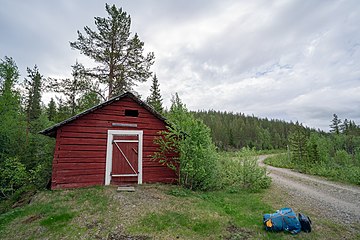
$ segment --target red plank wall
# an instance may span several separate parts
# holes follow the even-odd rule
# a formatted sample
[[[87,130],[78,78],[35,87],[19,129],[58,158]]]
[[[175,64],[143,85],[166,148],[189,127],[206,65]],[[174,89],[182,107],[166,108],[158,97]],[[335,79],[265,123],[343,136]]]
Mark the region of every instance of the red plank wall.
[[[173,182],[176,178],[175,173],[170,169],[151,159],[151,155],[157,150],[157,146],[153,142],[159,131],[166,130],[165,123],[129,97],[125,97],[120,100],[115,102],[82,116],[71,122],[60,127],[57,131],[52,173],[52,189],[65,188],[82,187],[96,185],[104,185],[106,157],[107,133],[108,130],[143,130],[143,182]],[[138,110],[140,116],[136,117],[125,116],[125,109]],[[111,123],[122,123],[137,124],[137,127],[113,127]]]

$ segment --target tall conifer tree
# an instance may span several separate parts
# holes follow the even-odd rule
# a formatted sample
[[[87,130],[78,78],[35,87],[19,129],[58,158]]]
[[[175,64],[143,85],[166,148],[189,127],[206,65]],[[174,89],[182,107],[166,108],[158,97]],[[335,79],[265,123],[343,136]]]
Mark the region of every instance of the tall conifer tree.
[[[292,129],[289,136],[290,149],[292,153],[293,160],[302,162],[306,160],[307,154],[306,147],[308,138],[306,134],[305,128],[297,122],[296,123],[295,125]]]
[[[154,75],[151,88],[150,90],[151,92],[150,96],[147,99],[147,103],[151,105],[154,109],[160,113],[163,111],[162,100],[162,99],[159,86],[160,86],[156,75]]]
[[[144,56],[143,52],[144,43],[141,41],[136,33],[132,37],[130,30],[131,18],[122,8],[118,8],[114,5],[110,6],[107,3],[105,7],[109,16],[107,18],[95,17],[95,23],[97,31],[92,30],[89,26],[84,27],[85,35],[78,31],[78,40],[69,43],[71,47],[78,50],[83,54],[94,60],[99,65],[91,69],[87,69],[85,73],[94,78],[101,83],[107,85],[108,89],[108,98],[128,90],[131,90],[133,85],[137,82],[145,82],[151,75],[150,68],[154,61],[154,54],[151,52]]]
[[[36,119],[40,116],[41,112],[41,98],[42,84],[42,80],[43,76],[39,73],[39,68],[35,65],[33,69],[27,68],[28,75],[25,79],[24,81],[24,85],[26,90],[26,94],[25,107],[27,115],[27,121],[30,122]]]
[[[47,116],[49,121],[55,121],[56,115],[56,104],[53,98],[52,97],[48,105],[47,110]]]
[[[20,75],[17,66],[15,62],[12,58],[5,56],[5,58],[0,60],[0,119],[5,119],[5,115],[12,115],[17,114],[20,108],[20,104],[19,97],[18,93],[15,91],[14,87],[17,82]]]
[[[83,65],[77,62],[72,66],[72,78],[61,79],[49,78],[48,88],[54,92],[61,93],[65,96],[66,100],[61,104],[66,104],[70,110],[70,115],[75,115],[78,105],[77,103],[79,98],[88,91],[93,89],[93,85],[92,85],[87,77],[83,75],[85,69]]]
[[[338,118],[337,114],[333,114],[333,117],[332,122],[330,126],[331,130],[330,128],[330,132],[337,134],[341,133],[340,132],[340,130],[341,120]]]
[[[24,138],[23,132],[24,132],[22,121],[20,114],[20,98],[19,94],[15,89],[15,85],[18,81],[19,75],[18,67],[13,59],[5,56],[4,59],[0,59],[0,128],[0,165],[2,164],[5,158],[9,156],[13,157],[18,152],[22,149],[22,142]]]

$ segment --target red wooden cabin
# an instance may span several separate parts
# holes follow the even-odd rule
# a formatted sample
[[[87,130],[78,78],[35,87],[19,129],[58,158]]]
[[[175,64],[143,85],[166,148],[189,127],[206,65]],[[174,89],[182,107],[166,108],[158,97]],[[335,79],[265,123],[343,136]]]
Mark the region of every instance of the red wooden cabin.
[[[175,172],[167,167],[151,159],[152,154],[157,151],[157,145],[153,142],[155,137],[159,136],[159,131],[166,130],[165,119],[151,107],[131,93],[127,92],[81,113],[42,131],[42,134],[56,138],[56,143],[52,168],[51,189],[82,187],[96,185],[123,184],[138,184],[156,182],[173,182],[176,178]]]

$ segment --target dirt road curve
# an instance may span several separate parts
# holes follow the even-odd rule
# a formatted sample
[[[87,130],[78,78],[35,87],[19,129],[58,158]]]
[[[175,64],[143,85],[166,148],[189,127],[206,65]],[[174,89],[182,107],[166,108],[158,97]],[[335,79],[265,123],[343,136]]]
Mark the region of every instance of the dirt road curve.
[[[360,187],[352,186],[344,184],[327,181],[316,177],[303,174],[287,169],[278,168],[266,165],[274,184],[286,189],[289,194],[299,201],[299,204],[309,211],[313,210],[324,217],[329,218],[341,223],[360,225]],[[266,164],[262,163],[267,156],[259,156],[259,164],[263,166]]]

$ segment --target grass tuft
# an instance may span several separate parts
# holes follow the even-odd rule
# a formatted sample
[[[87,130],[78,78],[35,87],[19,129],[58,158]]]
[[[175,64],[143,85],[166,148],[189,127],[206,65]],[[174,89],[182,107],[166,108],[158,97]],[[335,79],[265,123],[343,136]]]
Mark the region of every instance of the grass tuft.
[[[188,197],[192,195],[192,191],[191,190],[180,187],[176,187],[174,188],[173,188],[168,191],[167,190],[167,194],[177,197]]]
[[[74,213],[67,212],[65,213],[58,214],[56,215],[52,215],[40,221],[40,225],[43,226],[50,228],[61,228],[63,227],[72,220],[75,215]]]
[[[144,231],[148,233],[154,232],[163,232],[176,231],[183,235],[187,232],[192,232],[192,234],[204,235],[208,235],[214,231],[220,231],[221,225],[219,221],[212,219],[208,219],[197,216],[193,216],[187,213],[170,211],[167,211],[163,213],[151,213],[142,218],[139,225],[137,226],[138,230]]]

